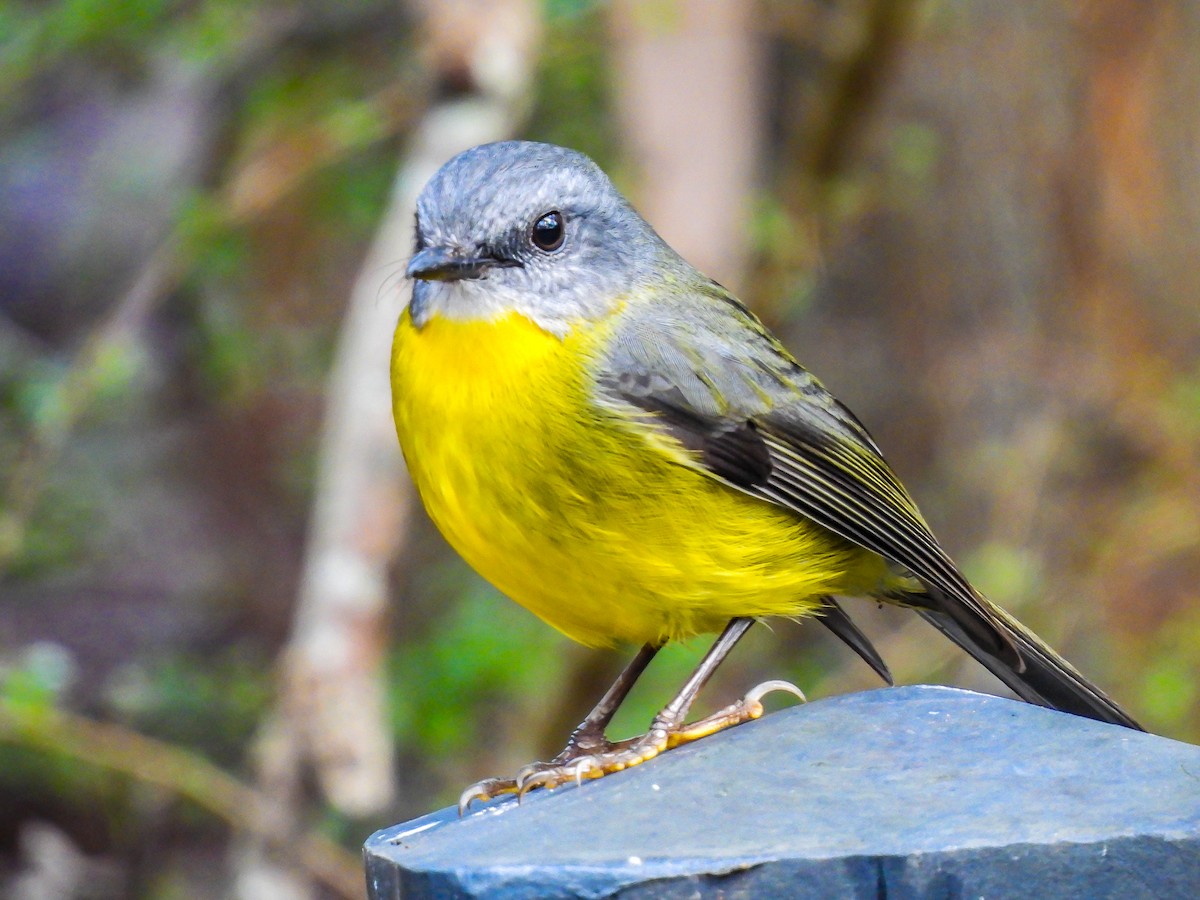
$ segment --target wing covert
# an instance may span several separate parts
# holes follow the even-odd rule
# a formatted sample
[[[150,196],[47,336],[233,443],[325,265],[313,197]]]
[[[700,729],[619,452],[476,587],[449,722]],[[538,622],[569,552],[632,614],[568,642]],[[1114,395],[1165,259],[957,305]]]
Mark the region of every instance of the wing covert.
[[[597,381],[604,402],[626,404],[650,415],[651,424],[677,441],[697,468],[741,490],[799,514],[911,572],[932,595],[906,595],[902,600],[915,606],[948,604],[960,624],[986,649],[1020,667],[1020,659],[1008,631],[976,593],[937,542],[910,497],[863,426],[767,332],[757,319],[716,285],[711,296],[685,310],[694,318],[699,308],[708,319],[700,328],[666,302],[652,332],[643,324],[618,331]]]

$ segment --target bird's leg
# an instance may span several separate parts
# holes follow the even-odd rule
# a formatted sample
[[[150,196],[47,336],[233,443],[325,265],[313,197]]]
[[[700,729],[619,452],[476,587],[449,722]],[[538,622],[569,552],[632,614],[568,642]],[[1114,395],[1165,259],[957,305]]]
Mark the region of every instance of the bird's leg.
[[[525,767],[513,778],[495,778],[487,779],[469,787],[460,797],[459,808],[461,815],[474,800],[487,800],[503,794],[519,792],[524,779],[543,771],[565,768],[578,759],[611,751],[616,746],[606,739],[605,730],[629,692],[660,649],[659,645],[645,644],[571,735],[564,749],[548,763],[534,763]]]
[[[721,663],[754,622],[753,618],[739,617],[731,620],[676,695],[656,716],[649,733],[658,728],[673,732],[681,728],[690,709],[699,693]]]
[[[599,777],[648,761],[664,751],[761,716],[763,712],[761,697],[774,690],[785,690],[805,699],[799,689],[784,681],[770,681],[757,686],[742,699],[709,716],[689,725],[685,724],[686,716],[700,691],[724,659],[753,623],[752,618],[738,617],[731,621],[674,698],[655,717],[648,731],[642,736],[614,743],[605,739],[601,728],[598,741],[599,751],[588,754],[572,753],[565,762],[527,767],[516,777],[516,790],[519,796],[534,788],[553,788],[570,781]],[[573,748],[569,743],[564,755]]]
[[[639,651],[600,700],[570,736],[564,749],[551,760],[551,765],[565,765],[583,756],[606,751],[614,746],[605,736],[606,728],[640,676],[648,666],[660,649],[659,645],[646,644]],[[521,772],[516,779],[521,781]]]
[[[764,711],[761,700],[769,693],[780,691],[791,693],[802,702],[806,702],[806,696],[798,687],[784,680],[769,680],[754,687],[742,698],[719,711],[689,724],[681,725],[669,733],[666,749],[670,749],[716,733],[730,727],[761,717]]]

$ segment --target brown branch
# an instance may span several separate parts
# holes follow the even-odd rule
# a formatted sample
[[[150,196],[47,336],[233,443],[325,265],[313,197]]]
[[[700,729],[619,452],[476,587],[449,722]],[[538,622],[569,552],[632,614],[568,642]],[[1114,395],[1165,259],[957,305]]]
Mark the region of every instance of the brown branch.
[[[836,177],[844,166],[850,146],[872,105],[879,95],[910,29],[916,4],[913,0],[874,0],[867,12],[863,39],[856,52],[843,67],[831,92],[823,122],[818,126],[809,157],[811,174],[820,182]]]
[[[104,723],[58,710],[25,707],[16,703],[0,701],[0,741],[64,755],[88,764],[118,772],[184,797],[235,827],[255,836],[342,897],[360,898],[364,887],[358,857],[321,835],[312,832],[297,834],[283,809],[268,796],[244,784],[196,754],[109,723]]]
[[[47,477],[76,425],[104,386],[104,375],[114,359],[132,351],[148,318],[194,267],[197,248],[183,239],[177,227],[159,244],[139,272],[130,288],[86,339],[57,385],[59,411],[45,422],[34,425],[25,438],[0,493],[0,574],[20,554],[28,526],[47,482]],[[378,127],[364,130],[356,140],[319,140],[320,149],[306,158],[303,165],[290,168],[263,187],[247,187],[264,167],[263,161],[279,156],[292,157],[277,147],[265,149],[227,179],[227,186],[217,193],[218,227],[233,230],[269,212],[319,173],[343,159],[401,131],[422,107],[417,99],[422,93],[406,83],[389,85],[364,102],[364,117],[378,121]],[[304,132],[308,135],[331,135],[339,132],[334,114]],[[279,146],[299,139],[280,140]]]
[[[393,737],[387,725],[384,663],[389,567],[404,539],[415,496],[404,471],[391,417],[388,365],[392,331],[404,298],[396,290],[380,303],[381,275],[410,252],[416,193],[426,178],[448,158],[472,145],[510,137],[524,113],[541,27],[538,5],[528,0],[506,0],[484,4],[429,4],[422,24],[437,78],[457,84],[458,92],[427,109],[411,135],[410,148],[394,182],[391,198],[352,290],[332,370],[305,557],[291,637],[284,652],[285,674],[281,711],[285,738],[262,754],[264,775],[290,771],[295,785],[302,763],[310,764],[326,800],[338,810],[358,817],[387,809],[396,788]]]
[[[87,338],[57,385],[57,412],[31,428],[5,481],[0,516],[0,574],[21,551],[26,530],[46,482],[46,474],[54,464],[79,419],[103,386],[105,372],[118,355],[129,352],[146,317],[159,298],[177,283],[181,269],[176,238],[170,237],[161,244],[143,267],[132,287],[117,303],[111,312]]]

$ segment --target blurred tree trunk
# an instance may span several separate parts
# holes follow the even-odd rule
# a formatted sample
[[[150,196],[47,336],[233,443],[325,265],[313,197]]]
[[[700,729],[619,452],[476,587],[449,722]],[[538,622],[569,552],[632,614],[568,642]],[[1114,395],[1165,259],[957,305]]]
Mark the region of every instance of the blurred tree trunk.
[[[388,373],[392,332],[407,289],[399,283],[412,243],[412,214],[418,192],[433,172],[451,156],[473,145],[510,137],[524,113],[540,27],[536,7],[530,0],[506,0],[500,3],[464,2],[426,5],[424,26],[432,71],[453,98],[430,108],[410,139],[410,153],[398,172],[389,204],[353,290],[331,378],[308,547],[291,640],[284,652],[284,695],[279,708],[265,726],[259,745],[259,769],[265,787],[300,811],[302,770],[311,765],[327,801],[338,811],[351,817],[381,813],[395,802],[394,751],[385,694],[388,587],[388,571],[402,543],[414,498],[401,461],[392,419]],[[262,853],[243,855],[239,884],[248,900],[266,882],[304,897],[303,876],[275,868]]]
[[[636,173],[636,202],[640,211],[681,255],[706,274],[736,291],[743,286],[743,271],[750,246],[750,199],[756,194],[763,127],[763,37],[756,28],[757,5],[737,0],[709,0],[703,4],[671,0],[646,4],[621,0],[612,9],[613,57],[617,118]]]

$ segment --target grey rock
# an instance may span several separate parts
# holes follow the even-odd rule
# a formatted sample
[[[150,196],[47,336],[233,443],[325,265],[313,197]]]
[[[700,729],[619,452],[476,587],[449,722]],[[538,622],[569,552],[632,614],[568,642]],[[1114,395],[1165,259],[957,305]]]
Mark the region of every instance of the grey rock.
[[[463,819],[451,808],[378,832],[366,843],[367,881],[373,899],[416,898],[786,897],[791,898],[1191,898],[1200,897],[1200,747],[1000,698],[947,688],[920,686],[864,692],[794,707],[666,754],[647,764],[600,780],[529,795],[520,806],[510,797],[473,808]]]

